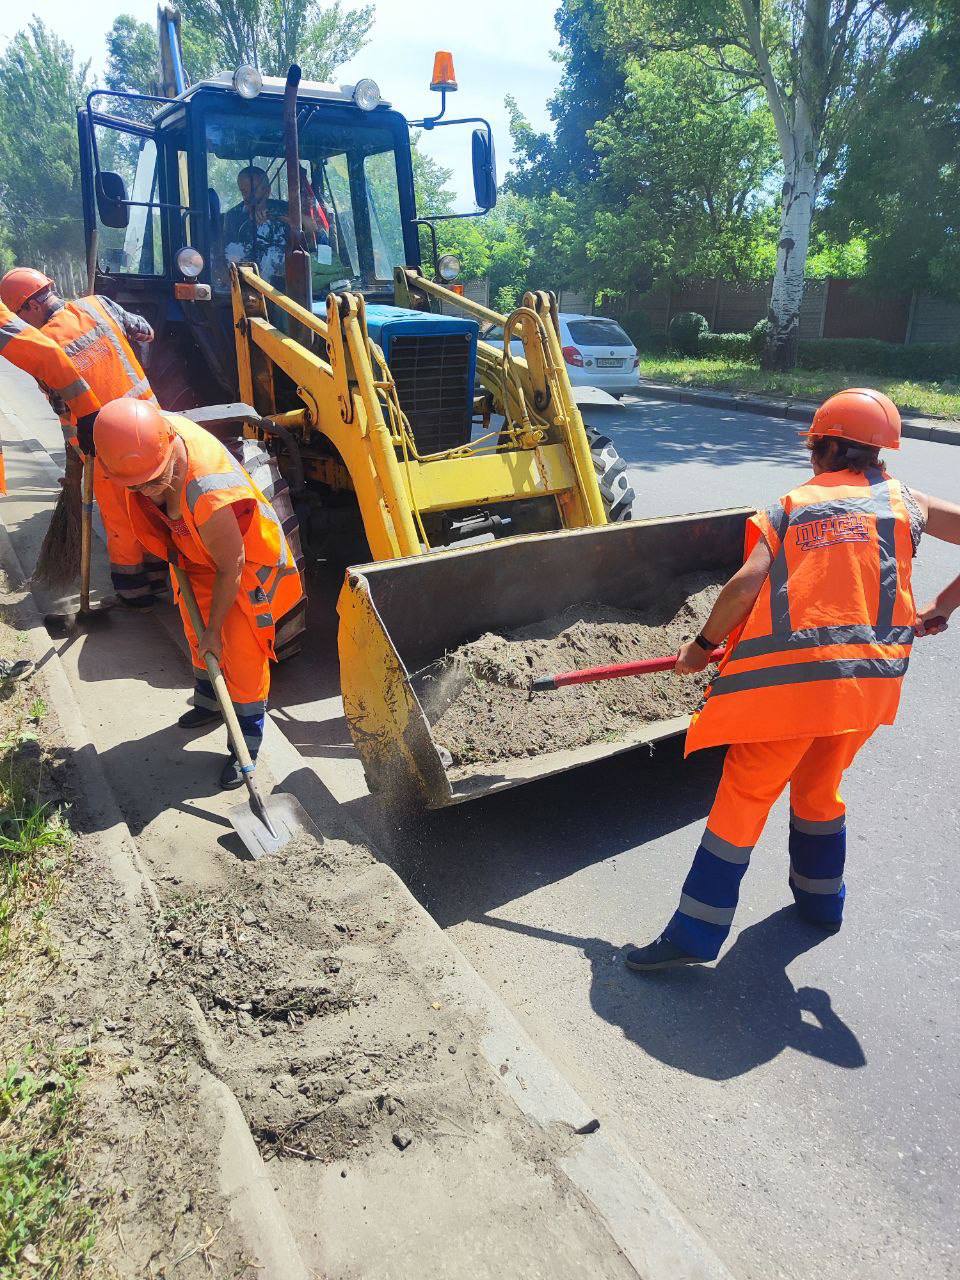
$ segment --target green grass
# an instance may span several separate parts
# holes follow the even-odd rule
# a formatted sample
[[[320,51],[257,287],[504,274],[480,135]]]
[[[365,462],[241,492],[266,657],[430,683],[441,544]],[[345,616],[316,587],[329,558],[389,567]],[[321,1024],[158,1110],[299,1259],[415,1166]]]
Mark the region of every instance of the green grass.
[[[828,370],[820,371],[796,370],[786,373],[767,372],[750,363],[717,357],[689,358],[641,353],[639,371],[641,377],[656,381],[803,401],[818,402],[837,391],[850,386],[870,386],[886,393],[902,411],[935,417],[960,420],[960,390],[955,383],[919,382],[887,378],[874,374]]]
[[[27,707],[25,694],[2,702],[8,729],[0,746],[0,1183],[0,1280],[34,1276],[52,1280],[71,1280],[82,1273],[93,1252],[95,1218],[87,1197],[77,1194],[80,1124],[78,1091],[82,1052],[41,1042],[35,1026],[26,1032],[39,990],[58,954],[46,929],[45,916],[61,891],[60,875],[70,848],[70,833],[58,810],[45,798],[43,753],[22,748],[36,738],[26,720],[39,721],[47,711],[38,697]]]
[[[77,1091],[80,1079],[80,1051],[59,1052],[28,1045],[22,1049],[17,1061],[7,1065],[0,1079],[0,1280],[11,1280],[28,1275],[62,1278],[77,1276],[90,1258],[94,1244],[94,1217],[90,1207],[74,1195],[76,1179]]]

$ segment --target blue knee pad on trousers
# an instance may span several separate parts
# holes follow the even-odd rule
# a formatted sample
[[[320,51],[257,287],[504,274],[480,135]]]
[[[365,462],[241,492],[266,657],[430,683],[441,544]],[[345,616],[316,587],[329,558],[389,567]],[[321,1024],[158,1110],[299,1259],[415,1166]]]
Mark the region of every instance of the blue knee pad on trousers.
[[[790,887],[799,910],[803,916],[819,923],[833,924],[841,922],[845,897],[843,874],[845,862],[846,834],[845,829],[827,834],[812,834],[796,830],[791,823],[789,838],[790,868]]]

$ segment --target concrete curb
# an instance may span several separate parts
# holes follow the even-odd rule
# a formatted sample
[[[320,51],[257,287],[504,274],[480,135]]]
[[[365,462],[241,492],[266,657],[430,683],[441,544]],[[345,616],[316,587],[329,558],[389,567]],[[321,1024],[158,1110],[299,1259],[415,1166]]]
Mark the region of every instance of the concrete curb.
[[[679,403],[782,418],[787,420],[810,423],[817,405],[790,401],[769,400],[708,390],[693,389],[676,385],[642,381],[633,393],[643,398],[664,399]],[[902,433],[904,437],[921,439],[960,446],[960,424],[921,417],[903,416],[902,421]]]
[[[159,914],[161,901],[142,860],[88,732],[58,653],[49,639],[23,569],[4,523],[0,518],[0,561],[14,586],[22,588],[28,623],[27,636],[37,673],[48,689],[49,703],[82,781],[85,808],[100,825],[98,833],[112,873],[125,894],[129,912]],[[221,1080],[204,1070],[201,1089],[212,1110],[220,1115],[219,1186],[248,1249],[259,1259],[258,1273],[266,1280],[309,1280],[309,1275],[237,1099]],[[215,1040],[196,1000],[186,1005],[207,1057]]]
[[[568,1181],[576,1194],[591,1205],[618,1248],[643,1280],[734,1280],[727,1269],[638,1162],[600,1132],[596,1116],[561,1072],[550,1062],[495,992],[483,981],[456,946],[378,853],[372,838],[333,799],[303,756],[268,715],[260,761],[277,781],[276,787],[295,795],[322,828],[327,814],[337,835],[365,845],[378,855],[378,869],[424,932],[426,947],[442,951],[450,964],[440,994],[446,1004],[466,1007],[482,1015],[487,1029],[480,1044],[482,1054],[520,1112],[535,1126],[582,1136],[576,1148],[556,1160],[557,1175]],[[206,1076],[222,1118],[221,1187],[241,1228],[259,1236],[247,1243],[262,1259],[265,1280],[307,1280],[303,1262],[236,1098],[214,1073]],[[88,734],[60,658],[48,638],[27,585],[28,608],[36,619],[30,639],[49,677],[67,742],[77,754],[91,801],[104,822],[112,862],[136,910],[146,896],[155,910],[160,903]],[[216,1043],[198,1003],[187,1003],[208,1071],[216,1069]],[[27,581],[5,527],[0,519],[0,559],[19,583]],[[160,610],[163,627],[179,646],[186,648],[173,614]]]

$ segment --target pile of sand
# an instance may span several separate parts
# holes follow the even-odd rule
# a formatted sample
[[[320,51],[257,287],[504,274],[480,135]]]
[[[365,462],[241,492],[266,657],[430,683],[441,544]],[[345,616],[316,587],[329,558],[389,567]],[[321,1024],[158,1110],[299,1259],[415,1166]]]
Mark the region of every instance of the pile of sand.
[[[451,653],[416,676],[415,684],[436,741],[451,754],[454,767],[532,756],[626,736],[643,723],[687,715],[697,708],[714,667],[693,678],[664,673],[580,685],[528,696],[531,678],[575,669],[669,655],[701,629],[722,585],[715,574],[697,573],[675,580],[668,597],[644,612],[591,605],[506,634],[487,633]]]

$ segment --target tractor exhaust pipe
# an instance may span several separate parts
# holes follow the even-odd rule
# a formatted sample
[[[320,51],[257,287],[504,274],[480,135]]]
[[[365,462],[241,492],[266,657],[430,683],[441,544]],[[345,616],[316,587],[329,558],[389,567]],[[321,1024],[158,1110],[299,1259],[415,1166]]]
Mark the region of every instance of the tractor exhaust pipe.
[[[312,283],[311,260],[303,230],[297,109],[297,95],[302,69],[296,64],[292,64],[287,73],[284,97],[284,142],[288,191],[288,220],[287,249],[285,257],[285,281],[287,295],[307,310],[312,312]],[[290,336],[308,349],[312,349],[313,333],[304,326],[291,321]]]

